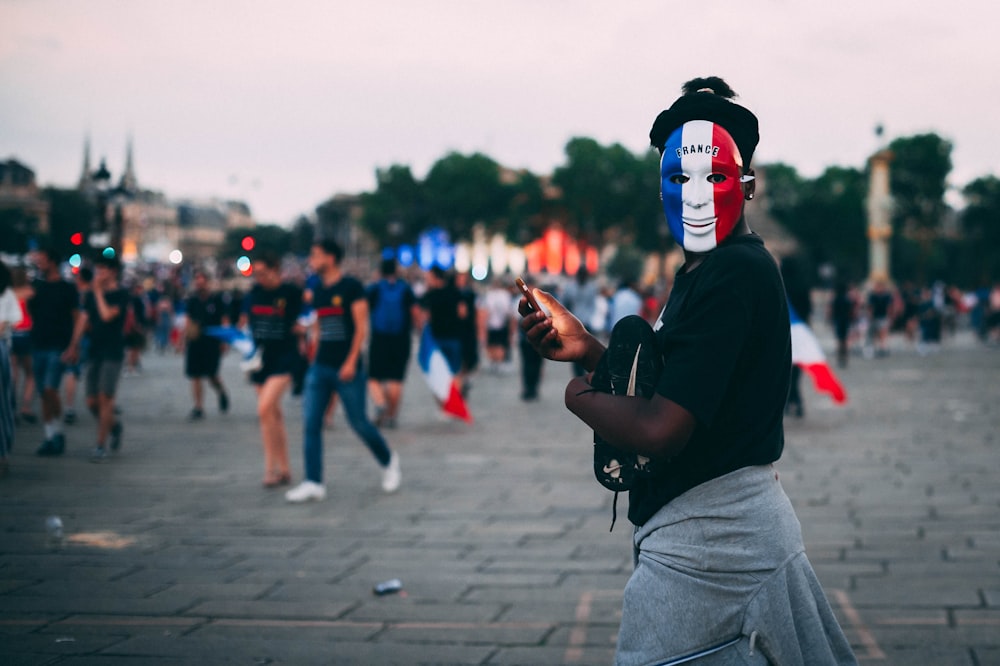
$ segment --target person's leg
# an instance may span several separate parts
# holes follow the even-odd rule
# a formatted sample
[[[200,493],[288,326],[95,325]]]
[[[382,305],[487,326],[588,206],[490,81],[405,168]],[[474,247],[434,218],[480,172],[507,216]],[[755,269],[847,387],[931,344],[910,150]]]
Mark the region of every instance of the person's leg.
[[[789,387],[789,392],[786,404],[786,412],[800,418],[803,416],[803,406],[800,388],[801,368],[800,366],[793,364],[791,372]]]
[[[522,365],[522,374],[523,386],[522,399],[527,400],[535,400],[538,396],[538,388],[540,383],[542,362],[542,357],[527,343],[521,343]]]
[[[271,447],[269,443],[270,429],[271,428],[269,407],[264,402],[265,398],[263,390],[265,385],[263,382],[255,384],[255,390],[257,397],[257,414],[261,435],[265,484],[271,477],[271,471],[274,467],[274,463],[272,459]]]
[[[281,403],[284,393],[291,385],[291,375],[287,373],[268,377],[258,389],[258,416],[260,424],[265,457],[265,483],[289,477],[290,473],[287,449],[287,439]]]
[[[390,411],[389,400],[386,389],[381,380],[372,378],[368,380],[368,392],[371,397],[374,407],[376,415],[376,422],[380,422],[383,417],[387,417]]]
[[[401,402],[403,386],[403,382],[399,380],[391,380],[385,383],[386,407],[386,415],[387,423],[393,428],[395,421],[398,417]]]
[[[117,388],[123,367],[123,362],[114,360],[104,360],[97,362],[99,369],[97,376],[97,400],[99,416],[98,431],[98,446],[104,447],[110,445],[114,449],[118,449],[121,427],[117,420],[115,407]]]
[[[63,394],[64,420],[67,424],[75,422],[75,414],[76,394],[80,369],[79,364],[67,368],[63,381]]]
[[[333,419],[337,404],[337,396],[336,392],[332,392],[325,410],[324,421],[324,427],[331,430],[334,426]]]
[[[36,391],[36,383],[34,373],[32,356],[29,352],[18,358],[18,362],[14,365],[15,369],[19,367],[20,371],[24,378],[21,394],[22,398],[18,405],[20,415],[27,421],[31,423],[35,422],[36,418],[31,406],[35,397]],[[15,387],[18,381],[17,373],[15,373]]]
[[[59,395],[59,389],[64,369],[63,365],[60,359],[60,351],[46,350],[36,354],[34,359],[36,379],[36,385],[39,391],[42,408],[42,419],[44,426],[44,438],[45,442],[38,452],[41,455],[57,455],[63,451],[65,442],[62,432],[61,415],[61,403]]]
[[[215,376],[210,377],[208,381],[217,395],[220,412],[224,413],[228,412],[229,406],[229,399],[227,391],[220,377],[217,373]]]
[[[203,413],[203,390],[202,377],[191,377],[191,383],[193,404],[193,408],[191,414],[191,419],[199,418]]]
[[[380,432],[369,420],[366,413],[365,377],[360,371],[351,382],[337,382],[337,392],[341,399],[350,426],[366,445],[378,462],[383,469],[389,465],[392,454]]]
[[[304,458],[305,480],[318,484],[323,484],[323,450],[322,431],[325,411],[334,389],[332,379],[329,374],[332,370],[319,364],[314,364],[307,370],[303,396],[304,428],[303,450]]]

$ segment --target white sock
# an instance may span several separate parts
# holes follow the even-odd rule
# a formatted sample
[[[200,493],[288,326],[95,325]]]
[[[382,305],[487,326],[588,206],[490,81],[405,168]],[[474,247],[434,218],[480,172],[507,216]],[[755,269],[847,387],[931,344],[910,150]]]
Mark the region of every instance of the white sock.
[[[51,439],[59,432],[56,426],[57,421],[49,421],[44,424],[45,439]]]

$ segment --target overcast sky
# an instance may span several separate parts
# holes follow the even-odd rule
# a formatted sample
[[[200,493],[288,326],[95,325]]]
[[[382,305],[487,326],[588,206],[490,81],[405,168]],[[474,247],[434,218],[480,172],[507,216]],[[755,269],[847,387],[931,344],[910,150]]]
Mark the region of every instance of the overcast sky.
[[[643,152],[653,117],[674,100],[686,79],[709,74],[723,75],[760,119],[762,139],[754,163],[786,162],[811,178],[830,165],[861,167],[877,145],[873,129],[882,122],[888,139],[933,131],[954,143],[952,185],[996,172],[1000,149],[1000,5],[984,0],[841,0],[821,3],[804,0],[682,3],[676,0],[571,1],[567,0],[346,0],[265,2],[250,0],[0,0],[0,158],[15,157],[34,169],[41,185],[74,186],[80,174],[85,136],[90,136],[94,163],[104,156],[116,180],[124,166],[127,136],[132,136],[139,184],[174,197],[209,196],[245,199],[261,222],[288,223],[335,193],[373,190],[375,169],[398,163],[411,166],[418,179],[447,151],[483,152],[506,166],[546,173],[564,161],[563,147],[572,136],[587,136]]]

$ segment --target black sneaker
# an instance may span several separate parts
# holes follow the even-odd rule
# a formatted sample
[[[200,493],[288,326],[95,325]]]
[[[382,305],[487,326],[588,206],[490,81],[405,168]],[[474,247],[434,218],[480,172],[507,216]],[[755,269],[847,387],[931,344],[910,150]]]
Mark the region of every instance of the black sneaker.
[[[42,445],[36,450],[36,455],[44,457],[49,457],[58,455],[58,454],[52,440],[50,439],[44,441]]]
[[[227,413],[229,408],[229,399],[228,395],[225,391],[221,391],[218,396],[218,403],[219,409],[221,413]]]
[[[607,349],[595,369],[591,381],[594,390],[615,395],[639,396],[648,399],[653,395],[662,367],[662,360],[655,334],[649,324],[639,316],[633,315],[621,319],[613,329]],[[631,489],[637,475],[648,474],[652,471],[649,458],[620,450],[594,434],[594,473],[600,484],[606,488],[618,492]]]
[[[189,420],[193,421],[202,419],[204,417],[204,413],[202,409],[198,408],[193,408],[189,415]]]
[[[110,447],[112,451],[116,451],[120,449],[122,440],[123,427],[121,421],[116,421],[112,427],[110,433]]]
[[[76,414],[74,410],[70,409],[65,412],[63,420],[64,424],[71,425],[75,424],[76,420]]]

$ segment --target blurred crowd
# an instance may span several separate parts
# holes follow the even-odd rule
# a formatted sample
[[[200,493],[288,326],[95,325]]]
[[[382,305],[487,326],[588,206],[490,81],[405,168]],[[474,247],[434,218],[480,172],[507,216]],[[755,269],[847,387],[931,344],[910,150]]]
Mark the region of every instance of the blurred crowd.
[[[369,378],[364,404],[376,428],[396,428],[411,345],[425,325],[429,326],[465,396],[472,390],[475,373],[519,377],[517,389],[525,402],[540,398],[544,362],[523,338],[517,325],[519,294],[509,273],[480,281],[463,272],[398,267],[391,259],[376,269],[346,262],[342,269],[364,285],[373,351],[365,360],[377,374],[385,359],[397,354],[380,331],[388,301],[378,302],[387,281],[405,286],[407,297],[398,301],[404,329],[394,335],[404,338],[403,370]],[[22,263],[0,264],[0,383],[3,412],[11,418],[0,418],[4,460],[13,440],[16,424],[44,423],[45,437],[39,455],[60,455],[64,446],[63,425],[72,425],[78,418],[80,384],[87,385],[87,349],[74,358],[61,353],[74,339],[75,320],[52,318],[53,285],[64,282],[72,295],[68,310],[91,313],[90,330],[103,315],[94,294],[95,266],[74,268],[40,251]],[[804,296],[794,292],[795,278],[787,276],[789,299],[804,321],[835,339],[837,364],[846,368],[849,358],[875,359],[889,355],[893,338],[920,355],[932,353],[962,328],[972,329],[985,345],[1000,345],[1000,284],[969,292],[939,281],[924,285],[878,281],[865,285],[839,282],[830,289],[807,289]],[[190,358],[208,326],[247,324],[248,298],[258,280],[253,274],[219,281],[208,270],[153,265],[142,270],[128,269],[97,291],[120,295],[121,377],[142,375],[144,353],[187,355],[185,376],[192,384],[192,421],[205,417],[201,384],[205,379],[219,396],[220,412],[228,408],[229,398],[211,354]],[[524,276],[529,285],[554,293],[597,337],[606,338],[616,321],[634,313],[654,323],[669,295],[669,280],[651,283],[591,275],[583,268],[574,276],[538,274]],[[309,296],[317,287],[317,276],[307,260],[283,258],[276,270],[280,280],[303,293],[301,364],[291,370],[293,393],[299,395],[319,341],[311,338]],[[106,423],[108,446],[120,446],[121,420],[114,416]],[[331,427],[337,397],[334,391],[323,419]],[[46,346],[60,351],[60,364],[40,354]],[[207,357],[208,369],[192,374],[191,363],[204,365]],[[225,358],[226,340],[218,340],[219,360]],[[86,347],[87,330],[80,332],[80,345]]]

